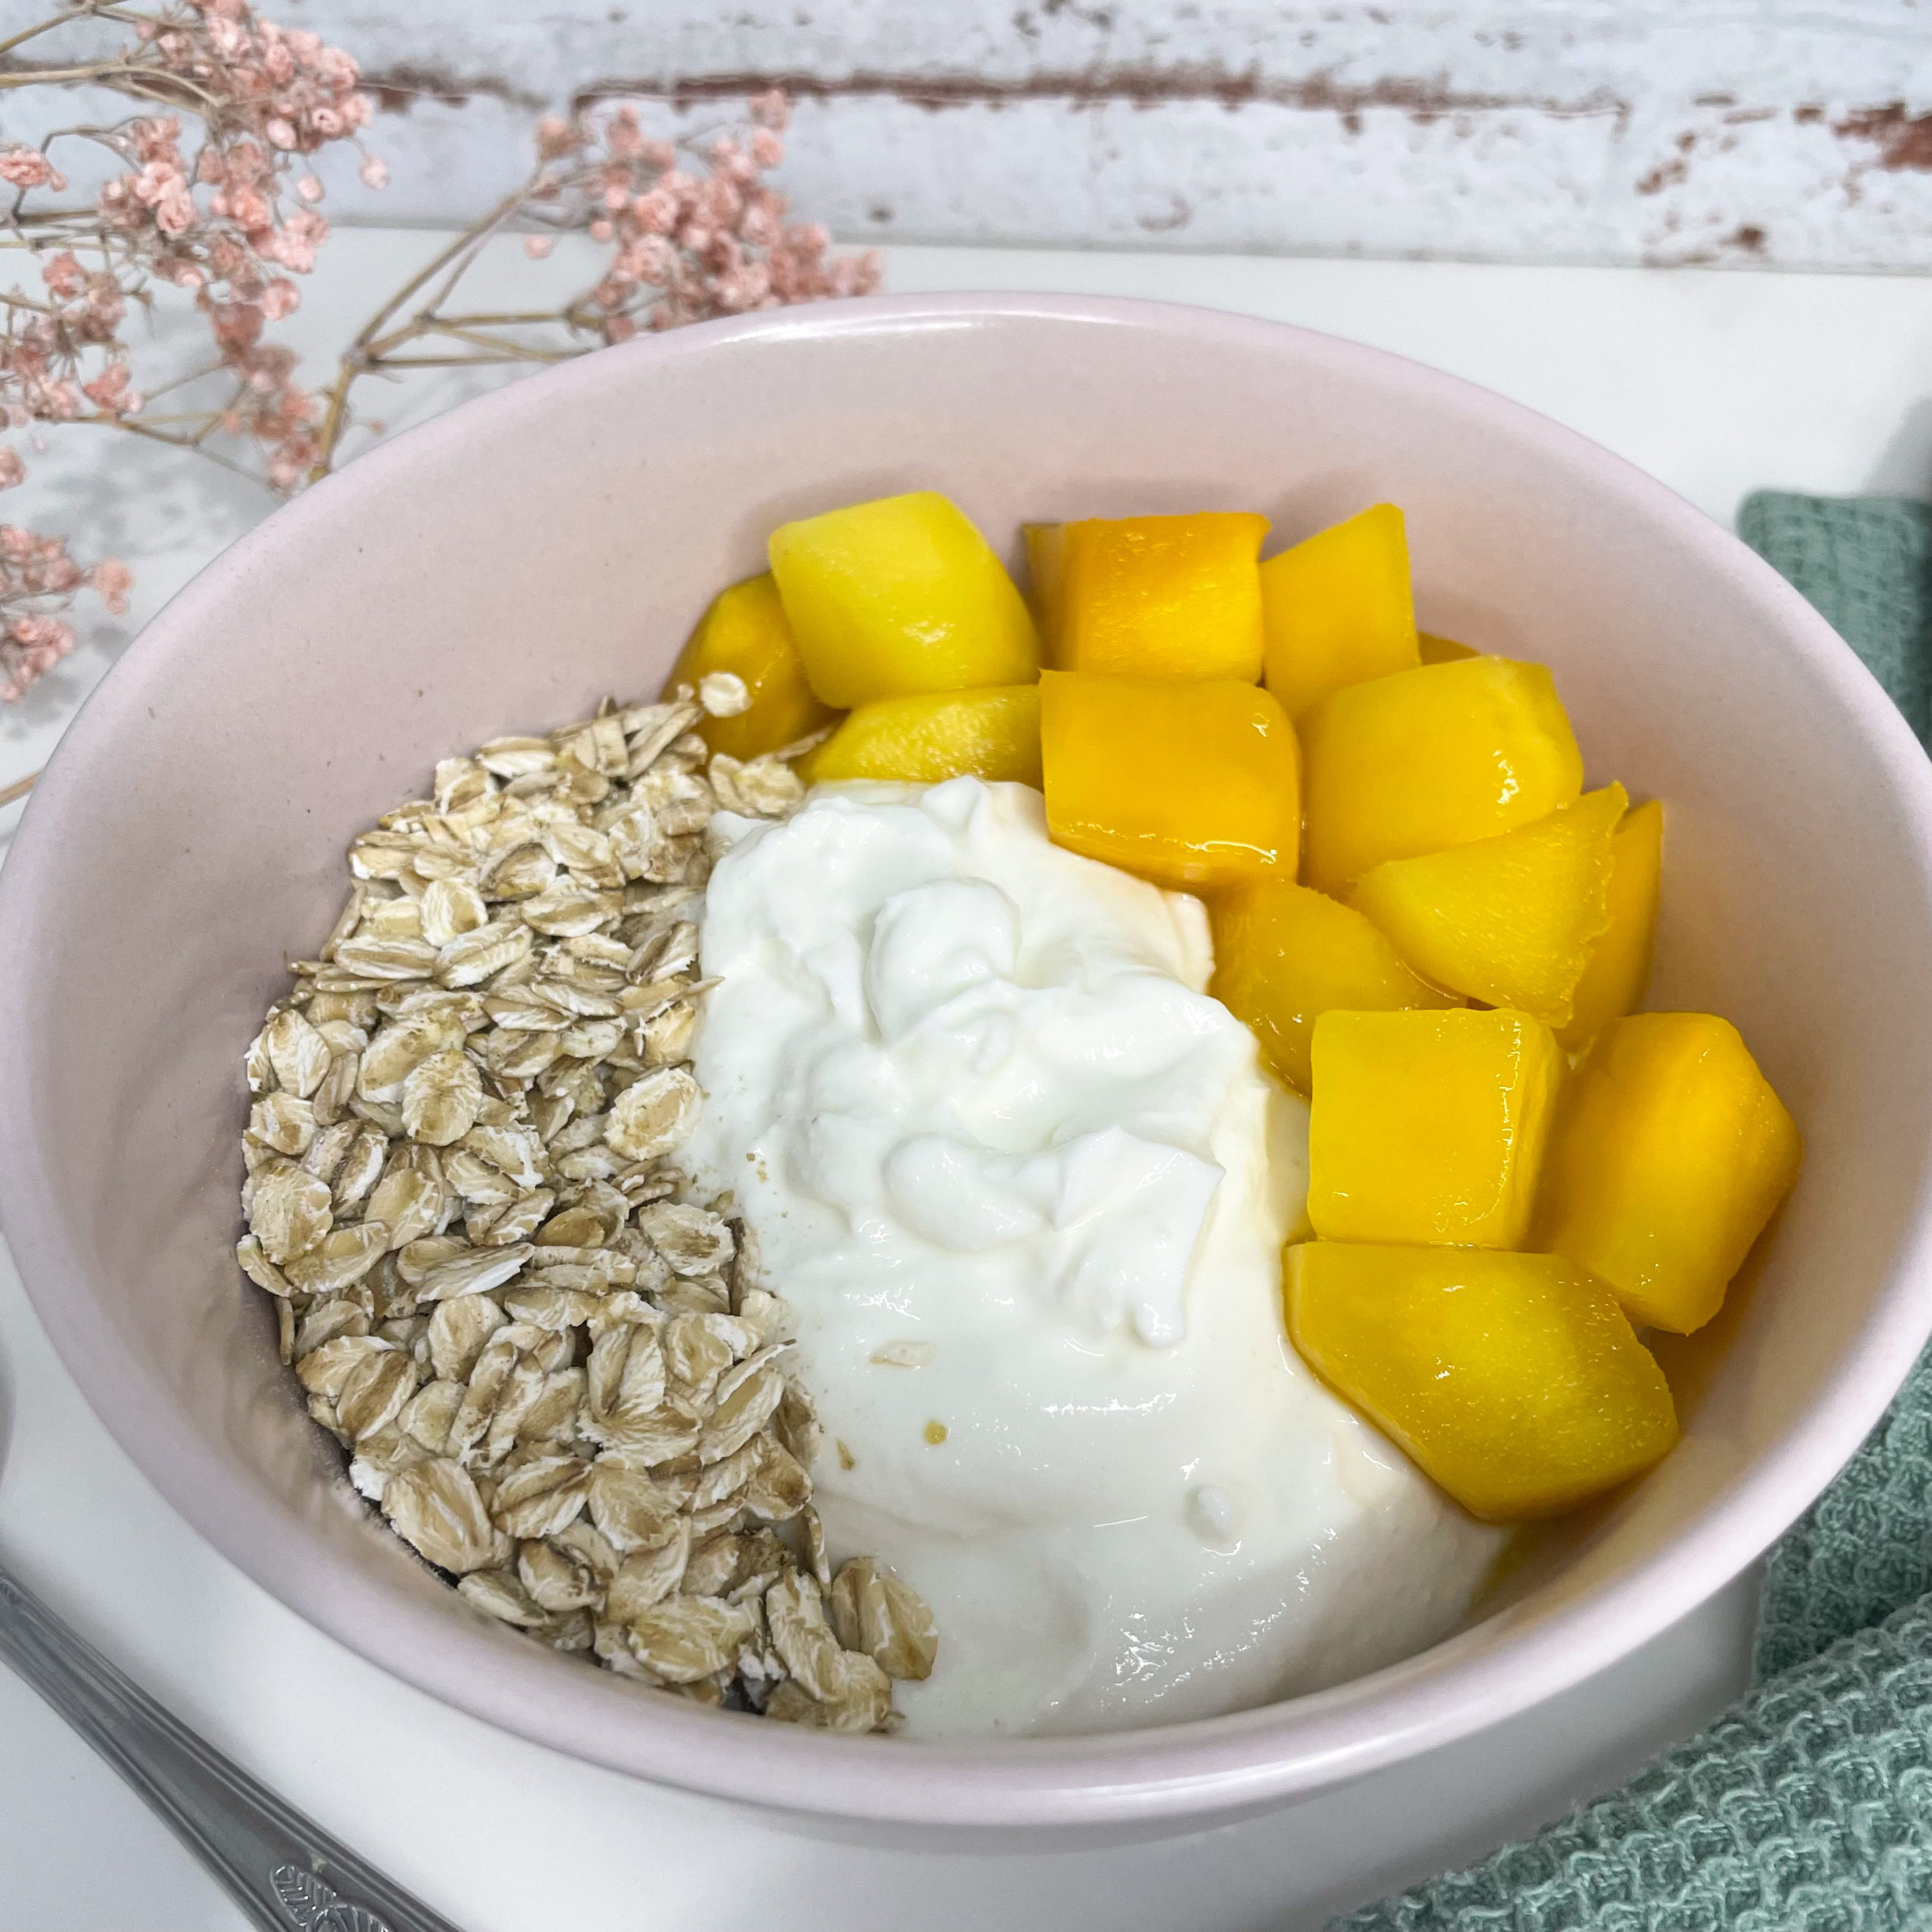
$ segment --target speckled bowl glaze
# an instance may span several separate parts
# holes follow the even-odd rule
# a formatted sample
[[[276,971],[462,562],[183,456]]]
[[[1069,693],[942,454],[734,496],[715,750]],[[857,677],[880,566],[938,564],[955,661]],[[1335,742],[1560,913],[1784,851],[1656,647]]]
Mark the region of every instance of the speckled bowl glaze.
[[[1367,1773],[1484,1727],[1576,1682],[1641,1644],[1733,1578],[1811,1501],[1880,1415],[1932,1326],[1927,1254],[1932,1121],[1932,768],[1878,688],[1816,614],[1726,532],[1598,447],[1497,396],[1387,355],[1289,328],[1174,306],[998,296],[859,300],[705,325],[605,352],[465,407],[372,453],[272,516],[183,591],[131,649],[76,719],[33,797],[0,885],[0,1208],[23,1275],[58,1349],[108,1427],[174,1506],[252,1578],[340,1641],[439,1698],[561,1751],[663,1782],[866,1828],[1161,1832],[1208,1823]],[[1669,851],[1654,1005],[1716,1009],[1736,1020],[1805,1132],[1809,1155],[1795,1194],[1721,1321],[1668,1356],[1687,1422],[1683,1446],[1648,1478],[1547,1539],[1466,1630],[1420,1657],[1324,1693],[1213,1721],[1084,1740],[943,1745],[817,1735],[683,1705],[530,1644],[469,1611],[355,1502],[275,1358],[269,1309],[234,1269],[243,1050],[291,954],[319,942],[341,900],[346,836],[425,784],[437,756],[580,715],[603,693],[649,694],[715,588],[758,568],[773,525],[838,503],[921,486],[946,491],[1014,558],[1021,520],[1223,507],[1267,510],[1281,543],[1383,497],[1405,506],[1425,627],[1552,665],[1597,783],[1614,777],[1669,802]]]

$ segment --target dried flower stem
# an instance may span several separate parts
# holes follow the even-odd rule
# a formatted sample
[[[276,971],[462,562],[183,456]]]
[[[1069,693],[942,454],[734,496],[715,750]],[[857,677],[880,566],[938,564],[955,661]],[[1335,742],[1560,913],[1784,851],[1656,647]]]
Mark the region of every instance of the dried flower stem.
[[[505,198],[415,273],[375,312],[342,355],[336,376],[327,393],[323,417],[316,435],[320,452],[312,479],[327,472],[349,420],[349,397],[356,382],[380,367],[383,354],[394,344],[383,338],[384,328],[414,296],[452,263],[461,263],[449,288],[488,240],[515,211],[526,191],[527,184]]]
[[[785,224],[783,200],[761,178],[782,157],[787,103],[771,94],[749,103],[750,127],[675,144],[646,137],[628,104],[540,125],[538,162],[527,180],[424,264],[377,310],[345,352],[326,395],[313,477],[327,472],[352,420],[352,395],[365,377],[411,370],[559,363],[637,332],[746,309],[863,291],[877,285],[876,263],[869,256],[828,261],[823,229]],[[579,231],[614,251],[598,280],[553,310],[451,312],[456,293],[490,242],[512,227],[526,230],[525,248],[547,256],[559,234]],[[453,343],[467,352],[420,352],[423,346]]]

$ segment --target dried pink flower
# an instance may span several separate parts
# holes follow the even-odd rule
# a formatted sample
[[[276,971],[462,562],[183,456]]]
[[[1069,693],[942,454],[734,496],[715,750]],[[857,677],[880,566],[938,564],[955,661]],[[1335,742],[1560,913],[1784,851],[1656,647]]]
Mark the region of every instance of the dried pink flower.
[[[70,251],[63,251],[44,260],[42,265],[42,278],[49,294],[63,302],[82,292],[87,284],[86,275],[76,257]]]
[[[876,260],[869,254],[829,261],[829,237],[817,226],[786,225],[783,198],[762,177],[782,160],[789,104],[775,92],[749,102],[749,128],[715,139],[696,157],[708,171],[681,165],[672,144],[645,135],[632,105],[580,112],[571,122],[548,122],[539,127],[539,168],[522,198],[552,229],[580,228],[613,252],[599,280],[564,312],[569,325],[615,343],[637,332],[777,304],[866,291],[878,285]]]
[[[63,615],[86,580],[63,540],[13,526],[0,526],[0,701],[12,702],[74,648],[75,634]],[[106,585],[125,607],[125,592],[131,580],[118,563],[107,567]]]
[[[134,581],[132,573],[118,560],[106,559],[97,564],[88,574],[90,585],[112,615],[125,615],[128,608],[128,595]]]
[[[75,640],[72,627],[63,620],[29,611],[8,611],[0,619],[0,702],[17,701],[35,681],[72,651]],[[0,574],[0,601],[6,597],[5,576]]]
[[[23,146],[14,146],[0,153],[0,180],[21,189],[46,186],[63,191],[67,183],[39,149]]]
[[[105,412],[114,415],[125,415],[139,411],[143,398],[131,387],[131,372],[126,362],[110,362],[98,377],[83,385],[83,392]]]

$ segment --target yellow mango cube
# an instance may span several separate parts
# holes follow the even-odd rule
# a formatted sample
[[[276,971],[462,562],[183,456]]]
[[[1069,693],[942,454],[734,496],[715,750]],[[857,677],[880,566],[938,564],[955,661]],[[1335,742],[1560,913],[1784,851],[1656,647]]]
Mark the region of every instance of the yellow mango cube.
[[[1641,1003],[1650,977],[1660,892],[1663,821],[1662,803],[1654,801],[1628,811],[1614,833],[1607,901],[1608,927],[1598,940],[1572,995],[1572,1018],[1557,1032],[1559,1041],[1569,1052],[1578,1051],[1608,1021],[1632,1011]]]
[[[1557,1028],[1571,1021],[1573,994],[1610,921],[1608,904],[1615,830],[1628,803],[1622,786],[1613,784],[1517,830],[1422,857],[1387,862],[1362,874],[1349,901],[1387,935],[1407,964],[1432,981],[1491,1005],[1518,1008]]]
[[[1309,1217],[1324,1240],[1505,1247],[1520,1246],[1528,1227],[1565,1062],[1548,1028],[1531,1016],[1513,1011],[1331,1011],[1320,1015],[1312,1027]]]
[[[1613,1020],[1597,1034],[1576,1072],[1552,1146],[1539,1221],[1541,1244],[1572,1259],[1608,1284],[1637,1324],[1688,1334],[1718,1313],[1730,1281],[1797,1176],[1803,1146],[1796,1125],[1730,1023],[1712,1014],[1638,1014]]]
[[[1269,872],[1292,879],[1297,863],[1300,811],[1297,740],[1277,700],[1257,686],[1225,680],[1189,683],[1049,670],[1040,681],[1043,781],[1050,832],[1057,843],[1170,886],[1217,886]]]
[[[1676,1444],[1679,1431],[1668,1383],[1607,1287],[1561,1257],[1454,1248],[1349,1245],[1320,1241],[1290,1247],[1284,1269],[1287,1324],[1294,1345],[1320,1377],[1398,1444],[1429,1476],[1475,1516],[1501,1523],[1543,1518],[1570,1510],[1653,1466]]]
[[[1344,686],[1414,667],[1420,663],[1403,514],[1396,506],[1383,503],[1308,539],[1263,564],[1260,577],[1266,621],[1266,684],[1297,720],[1315,702]]]
[[[1011,780],[1038,787],[1041,783],[1038,685],[1030,684],[881,699],[854,709],[830,738],[802,761],[800,774],[809,783],[860,779],[929,784],[968,774],[989,780]]]
[[[1115,675],[1254,681],[1260,675],[1263,653],[1262,592],[1257,560],[1269,521],[1249,513],[1204,512],[1198,514],[1078,521],[1056,527],[1032,526],[1027,536],[1037,611],[1042,614],[1046,662],[1056,669]]]
[[[768,541],[771,567],[813,690],[824,703],[844,709],[891,696],[1032,681],[1039,670],[1038,636],[1023,599],[999,559],[964,514],[943,496],[927,491],[857,504],[780,526]]]
[[[1304,881],[1335,897],[1343,897],[1369,867],[1494,836],[1537,820],[1580,794],[1582,757],[1548,671],[1543,666],[1494,657],[1474,657],[1417,668],[1343,688],[1315,705],[1301,720],[1306,814]]]
[[[731,716],[704,717],[696,728],[711,750],[745,760],[777,749],[821,728],[837,715],[812,692],[772,576],[768,572],[729,587],[713,599],[691,635],[666,682],[666,692],[681,683],[695,687],[706,675],[728,672],[743,679],[749,699],[749,709]]]
[[[1472,648],[1441,635],[1419,632],[1417,638],[1420,660],[1423,664],[1454,662],[1481,654]]]
[[[1217,894],[1209,906],[1216,961],[1210,991],[1255,1032],[1265,1058],[1283,1080],[1304,1095],[1310,1091],[1310,1041],[1316,1018],[1329,1010],[1442,1009],[1459,1002],[1426,983],[1409,969],[1387,939],[1363,915],[1311,889],[1269,876]]]

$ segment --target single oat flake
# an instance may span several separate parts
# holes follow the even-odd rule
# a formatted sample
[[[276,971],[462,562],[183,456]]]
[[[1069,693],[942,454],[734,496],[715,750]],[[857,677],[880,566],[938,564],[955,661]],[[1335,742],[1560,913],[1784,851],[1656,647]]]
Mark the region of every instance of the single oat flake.
[[[868,1557],[830,1570],[809,1474],[821,1435],[809,1395],[790,1375],[786,1309],[757,1282],[728,1204],[693,1198],[675,1161],[703,1100],[688,1061],[703,1001],[697,922],[710,862],[703,834],[716,809],[782,819],[804,795],[786,751],[746,762],[708,755],[694,724],[745,708],[742,681],[719,673],[662,703],[617,706],[542,737],[506,737],[437,766],[430,797],[403,803],[349,844],[348,904],[248,1049],[241,1269],[275,1307],[283,1348],[313,1418],[344,1445],[354,1487],[484,1617],[672,1695],[823,1729],[866,1732],[896,1727],[891,1684],[929,1675],[938,1642],[930,1611],[908,1584]]]

